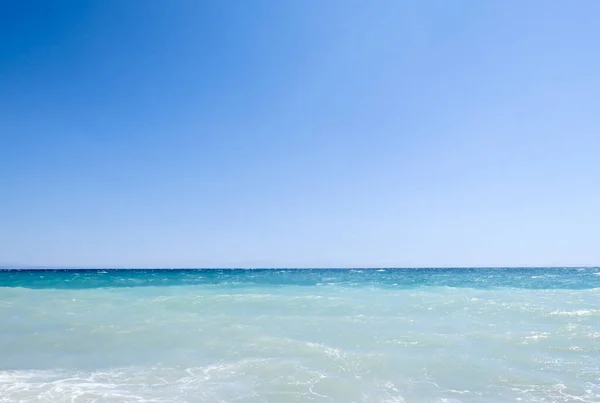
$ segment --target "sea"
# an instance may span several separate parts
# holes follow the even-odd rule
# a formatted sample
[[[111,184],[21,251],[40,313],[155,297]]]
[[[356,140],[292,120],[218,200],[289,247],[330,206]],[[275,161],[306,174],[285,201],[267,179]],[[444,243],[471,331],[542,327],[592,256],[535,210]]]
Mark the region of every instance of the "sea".
[[[600,269],[594,268],[382,269],[78,270],[0,270],[0,402],[348,402],[456,403],[463,402],[600,402]]]

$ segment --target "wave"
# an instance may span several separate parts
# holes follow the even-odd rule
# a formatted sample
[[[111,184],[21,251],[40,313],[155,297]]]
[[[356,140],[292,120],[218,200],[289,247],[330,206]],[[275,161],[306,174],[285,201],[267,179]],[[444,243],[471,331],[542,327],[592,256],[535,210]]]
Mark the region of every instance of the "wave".
[[[571,316],[575,317],[582,316],[586,316],[595,315],[600,313],[600,310],[594,309],[581,309],[579,310],[568,311],[566,310],[557,310],[550,313],[550,315],[557,316]]]

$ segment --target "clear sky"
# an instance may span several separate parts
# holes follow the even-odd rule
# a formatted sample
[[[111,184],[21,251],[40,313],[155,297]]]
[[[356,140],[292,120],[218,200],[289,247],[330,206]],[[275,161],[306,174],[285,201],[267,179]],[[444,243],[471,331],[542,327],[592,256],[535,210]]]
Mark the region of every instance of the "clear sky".
[[[219,1],[3,0],[0,15],[0,264],[120,267],[239,267],[600,265],[600,0],[411,1],[293,0]]]

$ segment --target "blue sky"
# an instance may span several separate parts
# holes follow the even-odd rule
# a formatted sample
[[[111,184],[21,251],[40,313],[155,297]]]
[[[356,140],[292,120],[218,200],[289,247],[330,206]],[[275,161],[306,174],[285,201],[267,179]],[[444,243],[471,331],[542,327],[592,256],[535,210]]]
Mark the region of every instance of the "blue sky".
[[[255,267],[600,265],[600,1],[461,1],[185,1],[6,1],[0,14],[0,264],[121,267]]]

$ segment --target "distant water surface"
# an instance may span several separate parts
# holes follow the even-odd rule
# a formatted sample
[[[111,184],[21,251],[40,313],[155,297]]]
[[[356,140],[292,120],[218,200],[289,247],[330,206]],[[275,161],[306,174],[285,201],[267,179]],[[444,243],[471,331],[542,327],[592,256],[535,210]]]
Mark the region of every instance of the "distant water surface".
[[[0,270],[0,402],[449,402],[600,402],[600,269],[590,268],[538,269],[458,269],[166,270]]]

